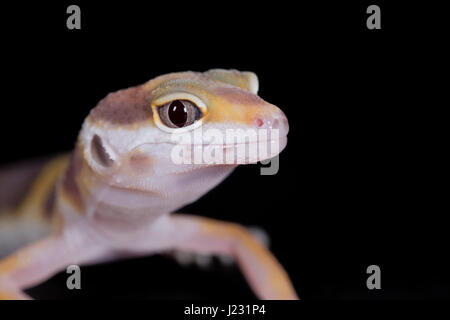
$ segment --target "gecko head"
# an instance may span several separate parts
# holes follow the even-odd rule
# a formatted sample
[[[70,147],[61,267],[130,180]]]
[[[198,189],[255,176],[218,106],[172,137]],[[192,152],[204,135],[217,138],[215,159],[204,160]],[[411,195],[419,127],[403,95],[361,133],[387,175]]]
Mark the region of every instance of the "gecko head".
[[[88,163],[97,173],[129,176],[133,174],[140,176],[178,174],[214,168],[228,169],[240,164],[254,163],[276,156],[286,145],[288,129],[288,123],[284,114],[278,107],[265,101],[258,96],[258,79],[255,73],[232,70],[214,69],[203,73],[193,72],[172,73],[155,78],[142,85],[118,91],[110,94],[98,103],[86,119],[80,136]]]

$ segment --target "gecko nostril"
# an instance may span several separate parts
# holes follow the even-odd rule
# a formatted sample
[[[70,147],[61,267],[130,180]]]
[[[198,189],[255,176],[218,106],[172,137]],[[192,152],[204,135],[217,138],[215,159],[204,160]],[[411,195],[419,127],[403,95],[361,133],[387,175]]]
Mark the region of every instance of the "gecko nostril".
[[[256,120],[255,118],[255,123],[257,127],[262,127],[264,123],[262,119],[258,118]]]

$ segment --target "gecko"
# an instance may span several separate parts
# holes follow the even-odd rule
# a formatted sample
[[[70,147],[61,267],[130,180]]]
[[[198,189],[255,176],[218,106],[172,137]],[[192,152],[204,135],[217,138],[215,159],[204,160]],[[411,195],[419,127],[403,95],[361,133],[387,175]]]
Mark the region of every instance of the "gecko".
[[[254,72],[219,69],[212,69],[205,72],[175,72],[159,76],[142,84],[108,94],[89,113],[83,123],[73,150],[68,153],[13,165],[0,170],[0,299],[33,299],[24,290],[43,282],[72,264],[87,265],[129,257],[138,257],[178,250],[200,254],[223,255],[233,257],[251,289],[259,299],[299,299],[286,271],[271,252],[240,224],[177,212],[182,207],[197,200],[225,179],[239,165],[265,160],[277,155],[286,147],[289,127],[285,114],[276,106],[267,102],[258,96],[259,79]],[[197,149],[208,145],[207,132],[225,136],[230,129],[240,133],[246,130],[264,130],[269,133],[277,132],[276,139],[251,137],[241,143],[216,143],[208,161],[191,161]],[[265,145],[271,150],[264,155],[235,157],[238,146],[251,147]],[[195,133],[198,137],[189,141],[173,137],[191,137]],[[179,158],[174,157],[174,147],[179,147]],[[231,161],[221,161],[228,154]]]

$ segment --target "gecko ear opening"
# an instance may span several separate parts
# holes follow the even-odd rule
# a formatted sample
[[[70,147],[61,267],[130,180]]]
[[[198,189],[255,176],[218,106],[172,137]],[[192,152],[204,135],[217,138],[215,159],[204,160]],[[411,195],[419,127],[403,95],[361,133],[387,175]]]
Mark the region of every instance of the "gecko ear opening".
[[[259,87],[259,83],[257,75],[255,73],[246,71],[242,72],[232,69],[233,70],[216,69],[212,69],[204,73],[208,78],[226,83],[237,86],[250,92],[254,94],[257,94]]]
[[[95,161],[99,164],[105,167],[109,167],[113,165],[114,161],[113,161],[108,153],[105,148],[102,140],[98,135],[94,135],[94,136],[91,141],[91,153],[94,161]]]

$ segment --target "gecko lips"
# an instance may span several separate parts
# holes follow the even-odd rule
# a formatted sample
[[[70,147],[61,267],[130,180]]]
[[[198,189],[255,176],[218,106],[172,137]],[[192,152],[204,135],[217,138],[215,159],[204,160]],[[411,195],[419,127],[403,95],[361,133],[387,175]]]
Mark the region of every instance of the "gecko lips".
[[[168,154],[170,154],[170,160],[173,164],[182,165],[233,165],[248,164],[272,158],[276,156],[287,146],[287,135],[278,136],[277,130],[275,135],[273,131],[269,137],[266,130],[263,129],[253,134],[240,135],[234,132],[227,130],[226,138],[219,137],[216,131],[214,137],[205,133],[200,140],[189,142],[185,139],[176,143],[170,144],[165,144],[171,149]]]

